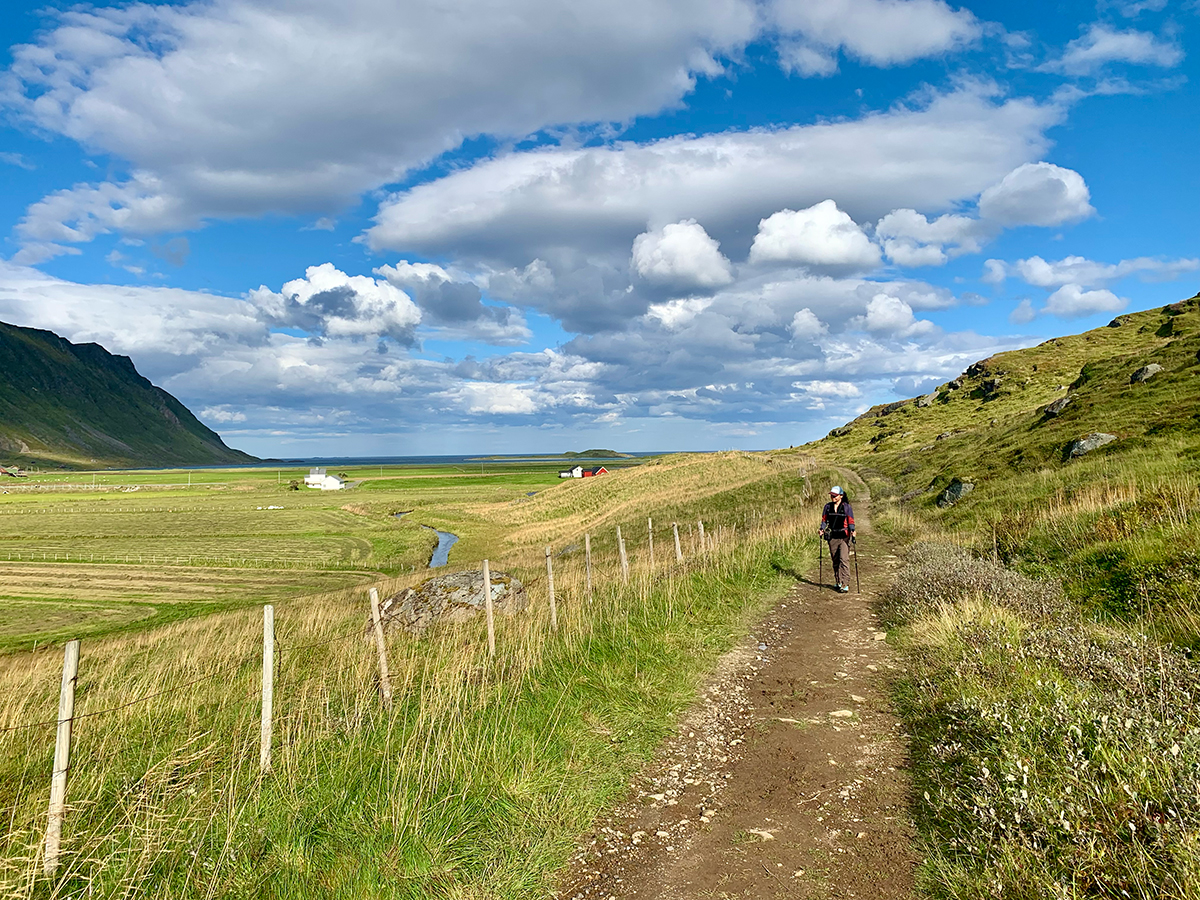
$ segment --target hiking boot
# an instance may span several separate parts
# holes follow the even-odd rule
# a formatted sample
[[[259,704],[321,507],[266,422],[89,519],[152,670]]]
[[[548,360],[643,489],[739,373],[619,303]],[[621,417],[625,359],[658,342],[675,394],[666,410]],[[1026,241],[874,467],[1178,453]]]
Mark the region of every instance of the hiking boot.
[[[843,593],[846,593],[850,591],[848,585],[838,585],[837,590]]]

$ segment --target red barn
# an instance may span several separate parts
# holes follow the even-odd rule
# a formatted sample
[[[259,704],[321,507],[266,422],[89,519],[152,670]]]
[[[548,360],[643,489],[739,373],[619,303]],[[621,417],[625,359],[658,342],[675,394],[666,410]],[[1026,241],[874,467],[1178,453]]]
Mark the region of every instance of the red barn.
[[[608,470],[602,466],[583,470],[583,477],[591,477],[603,474],[607,474]]]

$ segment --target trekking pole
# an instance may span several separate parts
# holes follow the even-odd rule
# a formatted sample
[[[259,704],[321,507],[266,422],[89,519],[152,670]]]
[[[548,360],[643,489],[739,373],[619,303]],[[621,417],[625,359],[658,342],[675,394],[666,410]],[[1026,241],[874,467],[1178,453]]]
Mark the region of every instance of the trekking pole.
[[[858,559],[856,545],[856,541],[852,541],[852,547],[855,563],[856,585],[856,592],[861,594],[861,584],[859,575]]]
[[[821,547],[821,539],[819,536],[818,543],[819,567],[819,586],[823,588],[823,551]]]

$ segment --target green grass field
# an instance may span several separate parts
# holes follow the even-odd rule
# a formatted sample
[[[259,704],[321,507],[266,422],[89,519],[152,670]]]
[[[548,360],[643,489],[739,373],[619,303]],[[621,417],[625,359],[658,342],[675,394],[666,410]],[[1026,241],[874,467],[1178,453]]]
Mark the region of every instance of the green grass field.
[[[302,481],[307,469],[259,468],[38,473],[27,479],[5,479],[0,504],[0,649],[31,646],[38,642],[162,624],[186,616],[340,590],[423,569],[437,540],[427,524],[462,536],[453,558],[468,558],[473,547],[481,553],[504,526],[481,516],[479,510],[528,499],[528,494],[559,485],[557,461],[488,462],[475,466],[349,467],[343,470],[354,487],[342,491],[292,490],[289,484]]]

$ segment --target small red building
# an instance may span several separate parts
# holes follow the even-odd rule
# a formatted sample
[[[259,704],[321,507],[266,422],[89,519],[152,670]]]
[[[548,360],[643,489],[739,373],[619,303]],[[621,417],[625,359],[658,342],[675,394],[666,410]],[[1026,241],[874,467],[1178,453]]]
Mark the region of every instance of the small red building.
[[[582,477],[591,477],[603,474],[607,474],[608,470],[603,466],[599,466],[592,468],[583,470]]]

